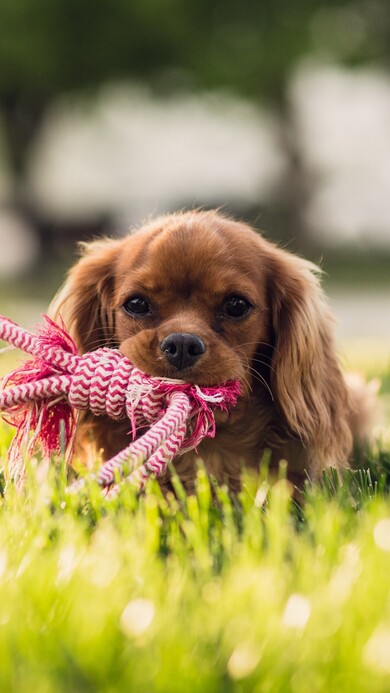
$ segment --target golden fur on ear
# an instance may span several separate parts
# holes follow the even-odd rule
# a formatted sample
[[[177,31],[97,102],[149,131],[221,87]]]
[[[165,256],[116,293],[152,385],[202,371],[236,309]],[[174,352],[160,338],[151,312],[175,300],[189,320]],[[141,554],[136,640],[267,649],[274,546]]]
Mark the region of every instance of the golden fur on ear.
[[[79,349],[83,352],[103,346],[115,346],[112,341],[115,333],[114,314],[109,309],[113,293],[113,286],[115,275],[115,264],[122,244],[122,240],[103,239],[82,244],[83,256],[69,272],[67,280],[54,299],[49,309],[49,314],[55,319],[61,318],[64,322],[67,329],[72,335]]]
[[[341,466],[346,464],[352,445],[351,431],[348,422],[350,406],[347,387],[337,361],[333,335],[333,321],[318,279],[320,270],[310,262],[289,254],[275,247],[268,247],[269,291],[269,301],[274,347],[271,375],[271,387],[277,403],[292,432],[300,438],[305,447],[312,450],[310,468],[314,473],[327,465]]]

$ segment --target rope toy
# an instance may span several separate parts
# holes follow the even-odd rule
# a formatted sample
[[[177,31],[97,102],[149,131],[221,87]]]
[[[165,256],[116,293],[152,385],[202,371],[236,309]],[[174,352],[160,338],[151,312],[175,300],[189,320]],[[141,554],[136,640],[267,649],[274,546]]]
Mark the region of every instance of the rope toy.
[[[0,316],[0,339],[33,356],[5,378],[0,393],[0,410],[6,420],[17,428],[9,453],[10,475],[19,486],[25,478],[25,457],[41,448],[46,459],[66,448],[70,459],[73,451],[78,411],[89,410],[96,416],[107,415],[116,421],[128,418],[132,441],[127,447],[101,466],[96,477],[100,486],[107,489],[107,496],[116,495],[121,484],[115,484],[117,477],[124,476],[123,481],[134,483],[141,489],[150,475],[161,476],[174,457],[194,448],[206,437],[215,437],[214,409],[228,410],[236,404],[240,391],[239,383],[233,380],[217,387],[200,387],[183,381],[149,376],[138,369],[118,350],[104,347],[82,355],[78,353],[76,345],[64,329],[45,316],[37,336],[25,330],[11,320]],[[83,485],[83,479],[73,484],[73,491]],[[146,427],[147,431],[137,438],[137,431]]]

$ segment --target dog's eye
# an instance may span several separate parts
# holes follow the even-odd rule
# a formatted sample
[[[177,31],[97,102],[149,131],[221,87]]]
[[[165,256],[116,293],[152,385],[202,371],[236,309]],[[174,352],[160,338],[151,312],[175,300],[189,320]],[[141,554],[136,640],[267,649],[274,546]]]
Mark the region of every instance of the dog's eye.
[[[123,308],[126,313],[133,316],[143,317],[151,312],[151,308],[149,303],[144,297],[136,295],[130,298],[123,304]]]
[[[225,302],[223,306],[223,315],[230,318],[240,318],[246,315],[249,311],[252,306],[249,301],[239,296],[230,296]]]

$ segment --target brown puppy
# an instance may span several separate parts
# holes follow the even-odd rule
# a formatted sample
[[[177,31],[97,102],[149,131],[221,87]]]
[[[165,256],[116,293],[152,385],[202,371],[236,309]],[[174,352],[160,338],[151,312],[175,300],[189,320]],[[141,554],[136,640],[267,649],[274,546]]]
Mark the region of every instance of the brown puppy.
[[[215,385],[234,378],[241,381],[243,393],[238,405],[230,415],[217,417],[216,439],[203,441],[197,450],[176,459],[175,466],[187,490],[192,491],[197,458],[201,457],[210,473],[234,489],[239,488],[242,466],[258,467],[265,449],[271,450],[271,464],[287,459],[289,477],[298,484],[307,472],[313,478],[325,467],[346,465],[352,445],[348,391],[337,361],[332,332],[333,322],[317,279],[318,269],[309,262],[276,247],[247,226],[212,212],[188,212],[158,218],[137,232],[122,239],[95,241],[85,246],[84,255],[70,272],[66,283],[56,300],[52,312],[56,317],[61,316],[82,352],[104,346],[117,347],[138,367],[150,375],[178,378],[201,385]],[[103,449],[103,457],[107,458],[128,444],[128,424],[95,417],[85,414],[90,434],[92,421],[96,449]],[[85,426],[80,428],[79,442],[83,444]]]

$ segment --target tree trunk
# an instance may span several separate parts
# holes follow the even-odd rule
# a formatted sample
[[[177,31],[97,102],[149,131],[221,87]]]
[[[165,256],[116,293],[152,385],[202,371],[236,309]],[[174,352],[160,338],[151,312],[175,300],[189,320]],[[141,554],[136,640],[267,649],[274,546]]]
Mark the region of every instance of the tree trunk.
[[[285,88],[281,93],[276,103],[279,126],[279,142],[286,161],[286,168],[280,184],[277,189],[277,199],[273,201],[273,207],[277,209],[277,230],[279,240],[289,248],[299,252],[305,253],[313,247],[313,241],[306,218],[306,212],[313,190],[315,182],[307,167],[292,106]]]
[[[46,112],[48,103],[46,99],[30,98],[16,92],[3,95],[0,104],[6,149],[6,156],[11,179],[11,191],[5,206],[18,219],[34,234],[40,245],[42,254],[43,246],[38,212],[31,197],[26,180],[28,159],[32,148],[40,132]]]
[[[12,172],[15,178],[23,178],[26,166],[26,162],[30,149],[40,130],[47,108],[47,100],[44,98],[40,99],[27,97],[14,92],[3,96],[0,107],[2,113],[8,151],[9,164]]]
[[[48,103],[46,99],[39,99],[26,97],[14,92],[3,96],[0,105],[5,136],[8,163],[12,179],[12,185],[11,198],[9,202],[11,208],[28,218],[30,214],[32,205],[26,184],[26,172],[28,159],[32,146],[36,140],[42,126]]]

